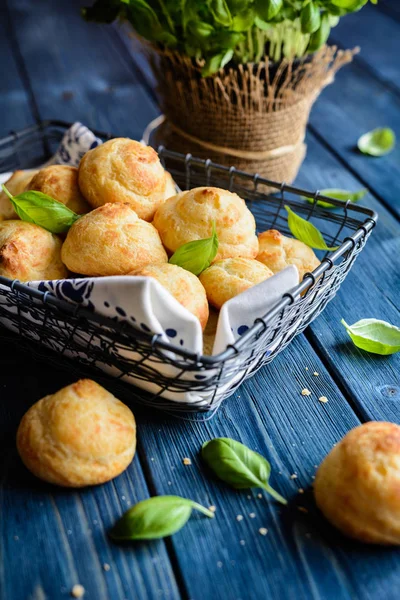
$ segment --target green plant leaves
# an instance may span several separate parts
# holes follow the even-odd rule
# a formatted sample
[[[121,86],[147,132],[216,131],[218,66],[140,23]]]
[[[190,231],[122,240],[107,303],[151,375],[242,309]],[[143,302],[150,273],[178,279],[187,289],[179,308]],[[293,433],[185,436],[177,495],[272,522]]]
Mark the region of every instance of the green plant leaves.
[[[219,243],[215,226],[215,222],[212,223],[212,234],[210,238],[189,242],[183,245],[173,254],[169,260],[169,263],[177,265],[191,272],[196,275],[198,275],[210,265],[217,255]]]
[[[312,1],[311,1],[303,7],[300,15],[301,29],[303,33],[312,33],[316,32],[319,28],[321,23],[320,10],[318,6]]]
[[[189,499],[170,495],[172,496],[158,496],[150,498],[140,502],[132,507],[118,520],[109,533],[110,537],[116,540],[144,540],[157,539],[172,535],[181,529],[189,519],[194,508],[210,518],[214,518],[214,513],[204,507]]]
[[[271,470],[269,462],[262,456],[239,442],[229,438],[216,438],[205,443],[202,448],[202,457],[207,464],[218,477],[235,489],[246,489],[254,487],[258,487],[264,489],[277,500],[283,504],[288,502],[268,484]]]
[[[388,128],[377,128],[362,135],[358,140],[357,145],[359,150],[364,154],[376,157],[384,156],[393,150],[396,142],[396,136],[392,129]]]
[[[216,22],[224,26],[229,27],[232,21],[232,17],[229,9],[226,0],[208,0],[208,5],[211,12]]]
[[[40,192],[34,191],[30,191],[24,192],[16,196],[12,196],[3,184],[2,188],[10,200],[18,216],[24,221],[30,222],[40,226],[52,233],[58,234],[67,232],[73,224],[80,216],[72,211],[60,202]]]
[[[311,223],[293,212],[289,206],[284,206],[288,214],[288,226],[293,236],[304,243],[308,246],[315,249],[330,251],[335,251],[338,247],[328,247],[320,231]]]
[[[256,0],[255,5],[257,14],[263,21],[267,22],[272,20],[281,10],[283,6],[283,0]]]
[[[331,27],[328,13],[322,13],[321,20],[319,28],[313,33],[311,35],[308,47],[308,52],[315,52],[327,42],[330,32]]]
[[[356,347],[371,353],[382,355],[390,355],[400,351],[400,328],[381,320],[371,318],[369,319],[363,319],[350,326],[342,318],[341,323],[343,324]]]
[[[346,202],[348,199],[352,202],[356,202],[361,199],[367,194],[368,190],[364,187],[356,192],[352,192],[347,190],[341,189],[330,189],[326,189],[320,190],[320,194],[324,196],[330,197],[336,199]],[[317,199],[317,205],[327,208],[336,208],[336,206],[332,204],[322,200]],[[312,198],[304,197],[304,199],[310,203],[314,203],[314,200]]]

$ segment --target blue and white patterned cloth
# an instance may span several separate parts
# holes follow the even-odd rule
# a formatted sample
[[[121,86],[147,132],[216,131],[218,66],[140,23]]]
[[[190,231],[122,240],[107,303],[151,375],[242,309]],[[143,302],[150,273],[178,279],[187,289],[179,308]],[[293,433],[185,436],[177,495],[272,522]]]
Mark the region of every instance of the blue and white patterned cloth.
[[[164,341],[172,343],[199,354],[203,352],[203,335],[199,321],[173,297],[153,278],[139,277],[117,277],[83,278],[67,280],[30,282],[29,285],[51,293],[64,300],[81,305],[108,317],[127,322],[141,330],[161,335]],[[213,350],[213,354],[217,354],[233,343],[254,323],[255,319],[264,315],[284,294],[298,284],[298,271],[293,265],[227,302],[220,311]],[[50,164],[66,164],[76,166],[85,152],[102,143],[88,128],[76,122],[66,133]],[[185,402],[208,403],[210,393],[178,393],[162,392],[164,397],[177,402]],[[151,392],[159,393],[158,385],[130,377],[128,381]],[[157,368],[159,372],[170,377],[175,375],[174,367],[157,361]],[[105,370],[118,377],[119,373],[117,369],[98,363]],[[201,376],[192,371],[185,377],[195,380]],[[128,358],[135,359],[134,352],[123,351]],[[11,328],[11,323],[6,318],[2,318],[3,324]],[[241,371],[235,376],[238,380],[244,375]],[[68,351],[65,353],[74,356],[78,353]],[[85,332],[81,330],[78,335],[84,336]],[[224,389],[220,389],[219,393],[223,394]],[[231,380],[229,387],[235,382]]]

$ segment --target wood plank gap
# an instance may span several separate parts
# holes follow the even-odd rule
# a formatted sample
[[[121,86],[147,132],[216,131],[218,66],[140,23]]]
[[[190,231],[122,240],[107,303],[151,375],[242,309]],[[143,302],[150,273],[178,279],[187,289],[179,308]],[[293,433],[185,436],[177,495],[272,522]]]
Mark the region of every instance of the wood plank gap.
[[[9,37],[11,49],[13,49],[16,65],[28,98],[28,102],[34,119],[36,123],[40,123],[41,119],[39,111],[26,66],[17,38],[8,3],[8,0],[5,0],[5,14],[7,36]]]
[[[380,0],[380,1],[376,7],[378,10],[391,18],[396,21],[400,21],[400,11],[398,12],[390,5],[388,4],[386,0]]]
[[[190,595],[186,585],[176,552],[171,537],[163,538],[177,586],[183,600],[190,600]],[[150,493],[151,497],[159,495],[146,454],[144,447],[143,447],[139,438],[137,441],[137,455],[145,480],[147,486]]]
[[[368,74],[385,86],[388,90],[399,98],[400,98],[400,89],[387,78],[381,76],[379,72],[363,58],[361,54],[357,54],[353,59],[356,64],[364,70],[368,72]],[[341,43],[336,40],[331,38],[330,40],[336,46],[340,49],[345,50],[346,48]]]
[[[367,188],[370,193],[380,202],[397,221],[399,221],[398,215],[393,207],[375,188],[370,186],[370,185],[357,170],[353,168],[331,144],[327,142],[324,136],[318,132],[316,129],[310,122],[307,127],[312,136],[336,158],[341,165],[357,179],[363,187]]]
[[[359,420],[363,423],[370,420],[357,404],[353,397],[350,389],[345,384],[345,382],[341,375],[340,371],[336,368],[334,359],[327,361],[323,346],[320,343],[317,335],[313,331],[311,327],[308,327],[304,332],[305,337],[312,348],[325,367],[330,376]]]
[[[157,107],[159,106],[158,98],[153,87],[149,83],[148,79],[142,69],[129,52],[128,55],[128,59],[126,59],[128,49],[126,48],[126,44],[122,38],[120,33],[117,31],[115,27],[108,27],[107,30],[113,43],[120,53],[121,58],[123,59],[125,63],[149,95]]]

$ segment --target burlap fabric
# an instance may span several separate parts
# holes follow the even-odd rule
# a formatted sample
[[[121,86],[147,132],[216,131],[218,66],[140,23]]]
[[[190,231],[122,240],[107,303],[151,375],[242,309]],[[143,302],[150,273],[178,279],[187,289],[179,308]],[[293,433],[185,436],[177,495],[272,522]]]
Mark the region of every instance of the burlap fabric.
[[[294,180],[305,156],[306,148],[304,141],[306,127],[312,105],[324,87],[333,81],[335,73],[345,64],[351,61],[358,49],[341,51],[334,47],[325,46],[313,56],[302,59],[286,60],[278,65],[269,62],[268,57],[259,64],[240,65],[236,68],[222,69],[214,77],[202,78],[200,73],[202,64],[177,53],[154,51],[150,52],[150,61],[158,84],[157,88],[161,107],[167,119],[156,134],[156,144],[162,143],[170,149],[206,158],[225,165],[233,165],[239,169],[255,173],[275,181],[290,183]]]

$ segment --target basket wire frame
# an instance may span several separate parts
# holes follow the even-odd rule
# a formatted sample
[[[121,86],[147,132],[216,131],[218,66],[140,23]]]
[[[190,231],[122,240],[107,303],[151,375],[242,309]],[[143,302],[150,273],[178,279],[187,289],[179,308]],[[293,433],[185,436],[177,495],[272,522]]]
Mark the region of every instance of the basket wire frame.
[[[182,189],[203,186],[221,187],[236,192],[245,199],[256,220],[258,231],[274,228],[289,235],[285,206],[289,206],[300,215],[316,224],[330,246],[340,245],[338,249],[321,257],[321,264],[311,273],[306,274],[302,282],[288,293],[237,340],[217,356],[200,355],[161,340],[160,336],[145,332],[122,320],[117,321],[60,299],[48,292],[44,293],[25,284],[0,277],[0,321],[23,337],[54,350],[58,362],[71,353],[84,371],[93,373],[99,379],[104,379],[103,368],[119,372],[116,378],[120,383],[132,377],[139,381],[156,383],[158,390],[154,395],[129,386],[129,394],[142,403],[173,412],[214,412],[225,398],[233,394],[242,382],[268,363],[316,318],[334,296],[366,242],[377,220],[376,212],[359,205],[323,197],[318,191],[314,193],[281,183],[274,182],[205,160],[159,148],[158,152],[162,163]],[[40,165],[51,156],[70,124],[59,121],[47,121],[0,139],[0,172]],[[180,395],[191,392],[207,395],[207,402],[176,402],[163,398],[164,391]],[[168,375],[160,371],[160,365],[173,366],[174,375]],[[320,198],[334,205],[336,210],[324,208],[317,203]],[[95,132],[98,137],[109,139],[112,135]],[[277,193],[264,192],[273,187]],[[129,357],[133,351],[138,358]]]

